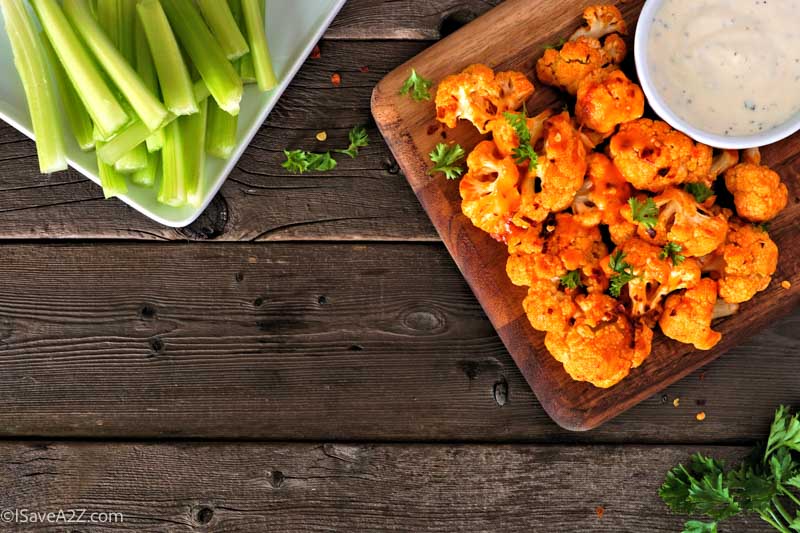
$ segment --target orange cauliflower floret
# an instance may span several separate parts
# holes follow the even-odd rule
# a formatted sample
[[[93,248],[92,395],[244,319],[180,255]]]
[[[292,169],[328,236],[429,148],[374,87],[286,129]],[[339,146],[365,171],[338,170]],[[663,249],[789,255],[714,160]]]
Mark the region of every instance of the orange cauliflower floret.
[[[733,196],[737,214],[744,219],[754,222],[763,222],[773,219],[788,203],[788,189],[776,172],[765,166],[749,163],[741,163],[726,171],[724,178],[726,186]]]
[[[548,49],[538,61],[536,68],[538,78],[542,83],[560,88],[573,95],[577,94],[579,83],[593,71],[621,63],[626,53],[626,44],[618,35],[609,35],[603,45],[597,38],[582,37],[566,42],[560,50]]]
[[[499,152],[504,156],[512,155],[515,149],[520,146],[519,138],[514,128],[505,116],[502,116],[488,124],[491,131],[493,138]],[[535,146],[538,141],[543,137],[546,120],[550,118],[554,113],[550,110],[547,110],[534,117],[527,118],[526,123],[531,135],[531,144]]]
[[[693,259],[687,259],[677,265],[667,257],[662,257],[662,249],[637,238],[632,238],[619,247],[613,254],[601,260],[600,264],[605,273],[609,276],[612,290],[617,282],[624,279],[628,282],[621,287],[620,298],[629,307],[630,317],[640,320],[649,327],[653,326],[660,315],[664,298],[670,293],[681,289],[694,287],[700,279],[701,271],[698,262]]]
[[[572,34],[571,41],[581,37],[586,37],[599,39],[609,34],[614,33],[627,34],[627,26],[618,7],[611,5],[599,5],[587,7],[583,12],[584,25]]]
[[[704,270],[719,278],[719,294],[727,303],[740,303],[748,301],[757,293],[767,288],[777,267],[778,257],[778,248],[767,232],[753,225],[731,219],[726,243],[710,256],[703,258]]]
[[[724,242],[728,231],[727,211],[723,210],[716,214],[702,205],[697,203],[694,196],[681,189],[670,187],[652,200],[658,212],[655,226],[638,221],[637,236],[648,242],[661,246],[671,242],[681,246],[680,255],[692,257],[702,257],[712,252]],[[626,220],[634,222],[631,205],[624,205],[621,211]],[[642,195],[636,201],[644,210],[649,200]]]
[[[477,145],[467,158],[468,173],[461,180],[459,188],[462,200],[462,211],[472,222],[475,226],[499,238],[508,231],[508,224],[520,205],[520,194],[518,188],[519,172],[511,157],[500,157],[492,141],[483,141]]]
[[[711,329],[711,322],[714,317],[715,305],[717,301],[717,283],[710,279],[704,278],[694,287],[681,294],[670,295],[665,301],[663,314],[659,321],[659,325],[666,336],[677,341],[693,345],[700,350],[708,350],[715,346],[721,338],[721,334]]]
[[[582,187],[587,165],[586,160],[586,149],[578,133],[573,126],[568,113],[565,112],[547,120],[545,124],[545,138],[543,152],[539,157],[537,167],[529,168],[522,185],[522,205],[518,214],[515,218],[515,224],[523,226],[529,221],[539,222],[545,219],[549,213],[563,210],[570,206],[576,193]]]
[[[617,134],[612,137],[609,146],[609,152],[615,164],[627,181],[638,189],[660,192],[670,186],[690,182],[703,182],[709,184],[709,176],[712,163],[712,148],[693,141],[687,136],[673,129],[664,122],[647,119],[639,119],[621,125]]]
[[[456,126],[459,119],[465,119],[474,124],[481,133],[487,133],[489,122],[501,116],[503,112],[519,108],[534,92],[534,86],[523,74],[511,71],[495,74],[491,68],[481,64],[467,66],[461,73],[448,76],[441,81],[438,87],[435,101],[437,117],[439,121],[452,128]]]
[[[620,124],[640,118],[644,112],[644,94],[638,85],[630,81],[622,71],[617,69],[601,69],[593,72],[584,78],[578,86],[575,114],[578,121],[583,125],[602,134],[610,134]]]
[[[572,205],[572,210],[576,220],[587,226],[608,225],[612,241],[619,245],[634,234],[636,226],[622,217],[621,210],[626,204],[632,193],[632,189],[609,159],[604,154],[593,152],[587,158],[588,167],[586,180],[574,199]]]
[[[533,328],[539,331],[563,331],[569,328],[570,322],[577,309],[571,290],[562,290],[557,282],[545,280],[534,280],[531,285],[527,296],[523,302],[523,308]]]
[[[649,351],[646,336],[641,343],[635,340],[635,329],[630,321],[619,309],[618,302],[609,296],[601,294],[594,294],[577,298],[578,311],[573,319],[571,327],[564,329],[548,331],[545,337],[545,345],[554,358],[563,364],[566,371],[575,380],[588,382],[600,388],[607,388],[613,386],[629,374],[630,369],[641,363]]]

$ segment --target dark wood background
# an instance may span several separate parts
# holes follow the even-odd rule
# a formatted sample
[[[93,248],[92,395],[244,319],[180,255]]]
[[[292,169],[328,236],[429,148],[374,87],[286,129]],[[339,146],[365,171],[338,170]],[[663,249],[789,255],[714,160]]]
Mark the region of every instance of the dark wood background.
[[[682,520],[670,516],[655,494],[667,469],[699,449],[733,459],[766,433],[774,408],[781,403],[800,405],[797,368],[800,339],[800,312],[783,319],[704,369],[593,432],[569,434],[550,421],[536,401],[445,250],[371,121],[368,102],[374,84],[394,67],[494,5],[497,0],[350,0],[320,45],[322,57],[307,62],[207,212],[192,226],[179,230],[160,227],[117,201],[103,201],[101,190],[75,172],[39,177],[33,144],[5,124],[0,124],[0,236],[2,240],[0,303],[0,509],[24,508],[42,511],[75,508],[124,513],[124,524],[37,526],[0,523],[1,531],[361,531],[365,530],[679,532]],[[330,142],[341,144],[354,124],[368,124],[373,143],[355,160],[343,160],[334,173],[289,176],[279,166],[285,146],[316,149],[315,132],[326,129]],[[770,531],[758,522],[741,520],[724,529],[731,532]],[[333,72],[341,73],[341,87],[329,83]]]

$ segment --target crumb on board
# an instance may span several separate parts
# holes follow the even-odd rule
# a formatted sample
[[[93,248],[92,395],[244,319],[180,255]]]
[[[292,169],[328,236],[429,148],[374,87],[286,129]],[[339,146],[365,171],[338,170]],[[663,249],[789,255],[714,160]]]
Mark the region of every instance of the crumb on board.
[[[790,289],[792,285],[790,281],[789,280],[785,280],[780,283],[781,287],[788,290],[789,289]]]
[[[360,67],[359,69],[361,73],[369,73],[369,67],[365,65],[365,66]]]
[[[256,264],[257,262],[257,258],[253,256],[252,256],[248,258],[248,263],[251,264]]]
[[[327,140],[327,132],[325,131],[321,131],[317,133],[315,137],[318,141],[322,142],[326,140]]]
[[[703,411],[696,413],[696,418],[698,421],[702,421],[705,420],[706,416],[706,413]]]
[[[602,519],[602,518],[604,514],[605,510],[603,506],[597,506],[595,510],[598,519]]]
[[[333,73],[331,76],[331,82],[334,86],[338,87],[341,83],[341,75],[338,73]]]
[[[677,408],[679,407],[680,403],[680,398],[676,397],[672,402],[674,407]]]
[[[321,56],[321,51],[319,45],[315,45],[311,52],[310,57],[312,59],[319,59]]]

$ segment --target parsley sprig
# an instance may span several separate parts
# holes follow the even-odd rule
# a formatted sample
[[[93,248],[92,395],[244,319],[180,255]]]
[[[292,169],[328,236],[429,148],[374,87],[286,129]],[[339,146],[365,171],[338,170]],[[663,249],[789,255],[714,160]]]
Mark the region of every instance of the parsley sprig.
[[[458,144],[448,145],[444,143],[439,143],[429,155],[430,159],[435,164],[427,174],[432,174],[436,172],[440,172],[444,173],[447,179],[457,179],[464,173],[464,168],[456,163],[465,157],[466,153],[462,147]]]
[[[557,42],[549,44],[544,45],[543,48],[544,50],[551,49],[560,50],[564,45],[567,41],[566,39],[562,37]]]
[[[609,262],[609,267],[616,273],[610,277],[609,294],[615,298],[619,298],[622,288],[631,281],[637,278],[631,265],[625,261],[626,254],[619,249],[611,255]]]
[[[684,533],[717,533],[718,522],[742,513],[755,513],[781,533],[800,532],[800,431],[800,415],[792,415],[786,407],[782,406],[777,409],[766,444],[757,446],[747,459],[735,468],[726,470],[724,463],[700,454],[693,455],[687,465],[680,465],[668,472],[659,492],[662,499],[673,512],[697,516],[703,515],[712,521],[689,520],[685,524]]]
[[[575,289],[583,286],[580,275],[580,270],[573,270],[564,275],[560,277],[560,284],[565,287],[569,289]]]
[[[532,136],[527,123],[527,113],[524,107],[521,113],[504,112],[504,116],[515,131],[519,141],[519,146],[513,149],[512,154],[517,165],[521,165],[528,161],[530,169],[538,167],[538,155],[531,144]]]
[[[714,195],[713,189],[702,183],[687,183],[684,187],[686,191],[694,196],[696,201],[701,204],[709,198]]]
[[[668,242],[663,248],[658,257],[663,260],[668,258],[672,260],[673,265],[677,266],[684,262],[686,258],[685,256],[680,254],[684,248],[681,245],[673,242]]]
[[[407,95],[415,101],[419,102],[429,100],[431,99],[430,90],[433,82],[417,74],[416,70],[412,68],[409,78],[405,81],[400,90],[399,95]]]
[[[361,126],[355,126],[349,133],[349,138],[350,144],[347,150],[343,150],[339,149],[335,151],[349,156],[354,159],[358,154],[359,149],[369,145],[369,138],[365,127]]]
[[[331,152],[313,152],[302,150],[284,150],[284,154],[286,159],[281,166],[291,173],[324,172],[332,170],[337,167],[337,161],[331,156]],[[332,150],[335,152],[345,154],[353,158],[357,156],[360,148],[368,146],[369,140],[366,129],[362,126],[356,126],[349,131],[349,138],[350,144],[347,150],[339,149]]]
[[[647,198],[644,202],[640,201],[636,198],[633,197],[627,200],[632,212],[632,217],[635,222],[637,222],[649,230],[654,228],[657,224],[658,210],[653,198]]]

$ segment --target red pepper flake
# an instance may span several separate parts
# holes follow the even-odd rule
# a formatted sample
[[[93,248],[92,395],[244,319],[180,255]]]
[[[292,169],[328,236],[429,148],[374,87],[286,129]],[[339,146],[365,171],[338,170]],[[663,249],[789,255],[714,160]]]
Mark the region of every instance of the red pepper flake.
[[[597,515],[598,519],[602,519],[604,514],[605,509],[604,508],[603,506],[597,506],[595,510],[595,511]]]
[[[341,78],[340,74],[334,72],[331,76],[331,82],[334,86],[338,87],[341,83]]]
[[[321,56],[321,51],[319,45],[315,45],[310,55],[310,59],[319,59]]]
[[[427,133],[428,135],[432,135],[436,133],[439,129],[439,125],[437,124],[432,124],[428,126]]]
[[[368,66],[363,66],[359,68],[360,72],[365,73],[369,73],[370,70]]]

